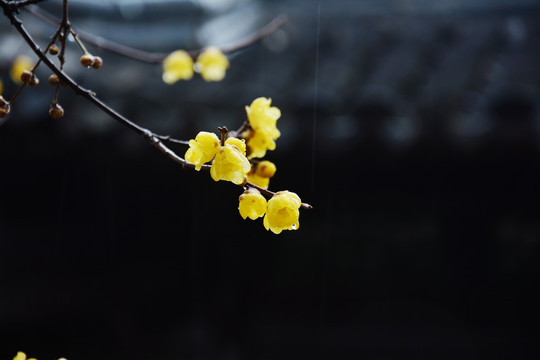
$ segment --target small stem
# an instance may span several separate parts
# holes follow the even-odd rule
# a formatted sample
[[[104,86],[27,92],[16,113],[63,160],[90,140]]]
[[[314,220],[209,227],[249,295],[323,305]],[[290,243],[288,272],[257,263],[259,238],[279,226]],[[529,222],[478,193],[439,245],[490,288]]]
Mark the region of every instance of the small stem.
[[[275,195],[276,193],[269,190],[261,187],[250,182],[245,182],[247,183],[243,186],[254,188],[256,189],[263,194],[269,197],[271,197]],[[301,203],[301,207],[305,209],[309,210],[313,208],[310,204],[305,203]]]
[[[70,27],[70,32],[74,38],[76,42],[83,52],[85,54],[89,54],[88,50],[86,48],[82,42],[79,38],[78,34],[71,28]]]
[[[21,1],[14,1],[8,4],[13,8],[11,9],[17,9],[30,5],[39,3],[44,1],[46,0],[23,0]]]
[[[14,94],[9,101],[9,104],[12,106],[18,96],[24,88],[26,85],[26,83],[24,81],[19,87],[15,93]]]
[[[59,93],[60,83],[59,83],[57,84],[56,85],[55,90],[53,98],[53,100],[52,104],[57,104],[58,102],[58,97]]]
[[[221,146],[224,146],[227,138],[228,133],[228,129],[224,126],[222,127],[218,127],[218,129],[221,134]]]
[[[239,129],[235,131],[231,131],[230,134],[231,137],[238,137],[245,131],[249,129],[250,129],[251,126],[248,120],[245,120],[244,122]]]
[[[61,29],[60,27],[53,36],[43,52],[46,54],[50,48],[54,43],[55,42],[57,37],[60,32],[60,28]],[[31,71],[33,75],[35,71],[41,62],[41,58],[38,58],[38,59],[30,71]]]
[[[168,135],[154,135],[160,140],[175,144],[185,145],[189,145],[189,141],[187,140],[181,140],[173,138],[172,138]]]

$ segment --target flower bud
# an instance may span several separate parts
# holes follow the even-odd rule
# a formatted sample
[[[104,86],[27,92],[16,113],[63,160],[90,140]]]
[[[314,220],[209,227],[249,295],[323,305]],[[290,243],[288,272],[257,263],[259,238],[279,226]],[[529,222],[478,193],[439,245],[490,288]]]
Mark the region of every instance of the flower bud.
[[[60,80],[58,76],[55,74],[51,74],[49,78],[48,77],[48,81],[51,85],[55,85],[59,84]]]
[[[56,44],[53,44],[49,49],[49,53],[52,55],[57,55],[59,53],[59,49]]]
[[[0,94],[0,118],[2,118],[8,115],[10,111],[10,105]]]
[[[265,160],[258,163],[256,169],[256,173],[257,175],[265,178],[269,178],[273,177],[276,171],[276,167],[274,163],[273,163],[269,161]]]
[[[28,82],[28,86],[33,87],[37,86],[39,84],[39,80],[35,74],[32,74],[32,76]]]
[[[28,70],[24,70],[21,72],[20,79],[23,83],[24,83],[28,84],[31,80],[33,76],[32,72]]]
[[[276,171],[276,167],[274,163],[269,161],[265,160],[253,165],[251,170],[248,174],[248,181],[252,183],[265,189],[269,187],[270,178],[273,177]]]
[[[93,68],[98,69],[103,65],[103,61],[101,57],[97,56],[95,57],[94,57],[91,65]]]
[[[51,104],[51,106],[49,112],[50,116],[54,119],[56,119],[60,118],[64,115],[64,111],[62,107],[58,104]]]
[[[7,105],[0,106],[0,118],[2,118],[8,115],[10,111],[10,109],[9,105],[5,104]]]
[[[92,55],[88,54],[83,54],[80,59],[80,63],[85,67],[87,67],[91,66],[94,60],[94,58]]]

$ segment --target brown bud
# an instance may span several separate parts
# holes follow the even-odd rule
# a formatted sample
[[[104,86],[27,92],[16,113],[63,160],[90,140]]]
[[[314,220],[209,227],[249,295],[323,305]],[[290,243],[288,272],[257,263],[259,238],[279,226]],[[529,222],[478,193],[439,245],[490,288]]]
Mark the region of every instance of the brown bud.
[[[94,60],[94,58],[92,55],[88,54],[84,54],[80,59],[80,63],[85,67],[87,67],[91,66]]]
[[[32,76],[28,82],[28,86],[33,87],[37,86],[39,84],[39,80],[35,74],[32,74]]]
[[[55,74],[51,74],[49,78],[48,77],[48,82],[52,85],[56,85],[60,82],[59,77]]]
[[[92,67],[96,69],[98,69],[103,65],[103,61],[101,57],[97,56],[93,59],[92,63]]]
[[[60,118],[64,115],[64,111],[62,107],[58,104],[51,104],[51,106],[49,112],[50,116],[54,119],[56,119]]]
[[[57,45],[53,44],[49,49],[49,53],[52,55],[57,55],[59,52],[59,47],[58,49]]]
[[[8,103],[7,102],[0,106],[0,118],[2,118],[8,115],[10,111],[10,107]],[[0,95],[0,97],[5,103],[5,101]]]
[[[21,72],[20,78],[22,82],[28,84],[32,78],[33,77],[33,73],[32,72],[28,70],[25,70]]]

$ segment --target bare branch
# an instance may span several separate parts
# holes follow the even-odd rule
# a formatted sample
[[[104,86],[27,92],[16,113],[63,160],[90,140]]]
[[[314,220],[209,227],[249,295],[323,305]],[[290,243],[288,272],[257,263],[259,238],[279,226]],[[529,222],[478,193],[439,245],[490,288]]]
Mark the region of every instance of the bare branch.
[[[23,0],[19,1],[12,1],[8,4],[12,9],[13,10],[17,9],[34,4],[36,4],[44,1],[46,0]]]
[[[160,138],[167,138],[164,136],[159,136],[147,129],[136,124],[119,113],[95,96],[93,92],[84,88],[78,84],[68,75],[52,63],[51,61],[39,47],[26,30],[18,18],[14,14],[8,3],[4,0],[0,0],[0,4],[2,7],[6,16],[10,19],[11,23],[26,41],[29,46],[44,64],[46,64],[60,79],[64,83],[69,87],[77,94],[87,99],[118,122],[143,136],[170,158],[188,168],[194,168],[194,165],[189,163],[185,160],[177,155],[162,143]]]
[[[24,27],[20,20],[15,16],[16,9],[12,8],[12,3],[5,0],[0,0],[0,5],[13,26],[20,34],[38,57],[40,62],[42,62],[59,77],[60,81],[65,84],[77,94],[87,99],[104,112],[120,123],[146,138],[151,144],[171,159],[180,164],[185,168],[195,168],[195,165],[188,162],[183,158],[178,155],[162,142],[165,141],[176,144],[186,145],[190,142],[171,138],[167,135],[159,135],[133,122],[113,109],[101,100],[90,90],[84,88],[77,83],[60,68],[55,65],[46,55],[46,51],[42,51]],[[281,26],[285,20],[281,20],[262,29],[256,34],[238,47],[231,51],[235,51],[252,43],[259,40]],[[65,44],[65,38],[71,26],[67,17],[67,0],[64,0],[64,5],[63,18],[55,35],[47,47],[47,49],[54,43],[54,39],[63,31],[61,43],[64,48]],[[243,186],[258,189],[263,194],[270,197],[277,194],[247,181]],[[312,206],[306,203],[302,203],[301,207],[305,209],[312,209]],[[211,169],[211,165],[205,164],[201,168],[207,171]],[[248,126],[246,121],[238,132],[242,131]]]
[[[161,64],[164,59],[169,55],[165,53],[149,52],[124,45],[81,30],[77,28],[76,32],[81,40],[100,49],[114,53],[143,62],[154,64]],[[287,16],[280,15],[254,33],[230,45],[220,47],[221,51],[226,54],[233,53],[243,49],[259,41],[272,34],[287,22]],[[37,6],[29,6],[26,9],[37,17],[53,25],[57,25],[60,20]],[[203,49],[195,49],[187,52],[195,59],[201,53]]]

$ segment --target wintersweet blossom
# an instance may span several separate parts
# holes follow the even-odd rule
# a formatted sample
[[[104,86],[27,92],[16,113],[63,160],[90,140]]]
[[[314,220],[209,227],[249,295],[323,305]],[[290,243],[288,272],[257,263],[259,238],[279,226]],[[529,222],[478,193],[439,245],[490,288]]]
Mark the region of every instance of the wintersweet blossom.
[[[265,215],[267,206],[267,202],[263,195],[262,196],[258,190],[253,188],[248,188],[239,198],[239,212],[243,219],[249,218],[254,220]]]
[[[176,50],[169,54],[163,61],[163,73],[162,78],[165,83],[171,85],[180,80],[190,80],[193,75],[193,66],[194,66],[192,57],[184,50]]]
[[[262,188],[267,189],[269,185],[270,178],[273,177],[276,171],[276,167],[275,164],[267,160],[265,160],[253,165],[251,170],[248,174],[248,181]]]
[[[219,48],[215,47],[209,47],[204,49],[198,57],[194,66],[195,71],[199,72],[205,81],[221,81],[225,77],[225,73],[230,64],[226,56],[222,52]]]
[[[246,148],[245,141],[237,138],[228,138],[225,142],[224,146],[220,146],[216,154],[210,170],[211,176],[215,181],[223,180],[230,181],[238,185],[245,183],[246,179],[246,174],[251,170],[251,165],[245,155]]]
[[[14,61],[10,70],[10,76],[13,81],[14,82],[18,84],[22,83],[21,79],[21,75],[25,70],[29,70],[33,67],[33,63],[30,57],[29,57],[25,55],[20,55]]]
[[[19,351],[13,359],[14,360],[36,360],[35,358],[31,358],[27,359],[26,356],[27,355],[23,352]]]
[[[248,140],[249,158],[260,158],[265,156],[267,150],[274,150],[276,146],[275,141],[280,136],[280,132],[276,126],[277,121],[281,115],[280,110],[276,107],[271,107],[271,99],[261,97],[254,100],[250,106],[246,106],[246,111],[251,128],[247,134]]]
[[[299,209],[301,205],[301,201],[297,194],[287,191],[280,191],[273,196],[267,203],[267,212],[264,218],[263,224],[266,229],[278,234],[282,232],[282,230],[297,230],[299,227]]]
[[[207,132],[200,131],[194,140],[193,139],[189,141],[189,148],[186,152],[185,156],[185,160],[195,165],[195,169],[199,171],[204,163],[211,161],[214,157],[219,149],[219,140],[216,134]]]

